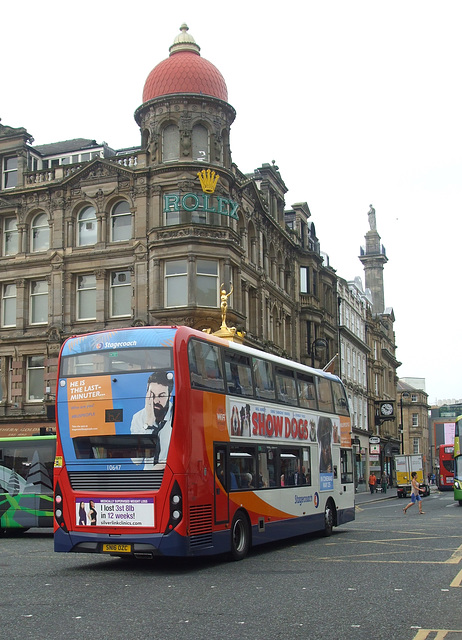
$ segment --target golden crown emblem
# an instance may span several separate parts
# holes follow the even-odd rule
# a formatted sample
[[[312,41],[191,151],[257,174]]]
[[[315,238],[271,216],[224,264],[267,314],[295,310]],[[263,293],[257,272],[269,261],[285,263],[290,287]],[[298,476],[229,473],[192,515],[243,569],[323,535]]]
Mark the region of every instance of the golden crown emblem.
[[[214,193],[219,177],[219,175],[209,169],[204,169],[196,174],[199,178],[203,192],[206,193]]]

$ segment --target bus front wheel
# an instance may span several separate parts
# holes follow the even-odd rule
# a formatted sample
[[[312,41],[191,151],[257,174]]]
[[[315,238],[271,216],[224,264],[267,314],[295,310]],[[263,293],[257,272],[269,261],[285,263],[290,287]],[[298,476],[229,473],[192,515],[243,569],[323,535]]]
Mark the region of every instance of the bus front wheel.
[[[242,511],[238,511],[234,516],[231,529],[231,556],[233,560],[241,560],[245,558],[250,548],[250,527],[246,516]]]

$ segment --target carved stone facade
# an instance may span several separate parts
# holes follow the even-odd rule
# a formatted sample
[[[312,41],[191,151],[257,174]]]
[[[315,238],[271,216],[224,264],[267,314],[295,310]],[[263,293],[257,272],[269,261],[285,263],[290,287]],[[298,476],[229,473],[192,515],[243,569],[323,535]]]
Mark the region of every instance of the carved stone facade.
[[[372,299],[370,293],[364,291],[361,278],[357,277],[354,281],[347,282],[340,277],[338,280],[339,318],[340,352],[340,370],[339,374],[345,386],[347,392],[352,423],[352,440],[354,444],[355,456],[355,477],[357,491],[364,491],[368,489],[367,482],[369,465],[369,395],[367,370],[370,350],[367,341],[367,320],[372,304]]]
[[[223,97],[191,91],[150,97],[134,113],[140,128],[141,145],[119,152],[95,141],[79,139],[35,147],[27,130],[0,125],[0,160],[2,169],[0,191],[1,254],[0,259],[1,330],[0,351],[2,394],[0,405],[0,426],[26,419],[40,423],[46,416],[43,400],[53,402],[56,382],[58,352],[63,340],[70,335],[127,326],[185,324],[198,329],[219,329],[221,320],[219,294],[221,283],[234,291],[228,302],[228,323],[246,332],[246,344],[321,367],[338,352],[337,278],[326,257],[322,255],[307,203],[298,203],[286,210],[284,197],[287,189],[276,165],[265,164],[247,176],[231,161],[230,128],[236,113]],[[220,176],[213,194],[205,192],[197,175],[206,168]],[[324,350],[314,346],[318,338],[327,341]]]

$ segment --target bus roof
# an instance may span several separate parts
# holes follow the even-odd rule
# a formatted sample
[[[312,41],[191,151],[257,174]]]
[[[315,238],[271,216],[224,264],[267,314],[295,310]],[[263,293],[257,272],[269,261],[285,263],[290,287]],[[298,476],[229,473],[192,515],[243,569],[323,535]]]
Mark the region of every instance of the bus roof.
[[[147,326],[143,327],[132,327],[101,331],[69,337],[64,343],[61,350],[61,356],[75,355],[90,351],[103,351],[112,349],[125,348],[172,347],[175,335],[178,331],[180,340],[193,336],[211,342],[224,345],[233,350],[256,357],[263,357],[277,364],[284,365],[300,371],[311,373],[333,380],[339,380],[338,376],[273,354],[231,341],[185,326]]]

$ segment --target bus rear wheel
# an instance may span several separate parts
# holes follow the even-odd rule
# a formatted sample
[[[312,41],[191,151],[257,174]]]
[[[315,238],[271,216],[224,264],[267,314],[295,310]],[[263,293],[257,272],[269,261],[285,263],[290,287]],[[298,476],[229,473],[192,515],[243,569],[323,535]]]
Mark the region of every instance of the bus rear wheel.
[[[238,511],[234,516],[231,529],[231,555],[232,559],[237,561],[245,558],[250,548],[250,530],[249,523],[246,516],[242,511]]]

